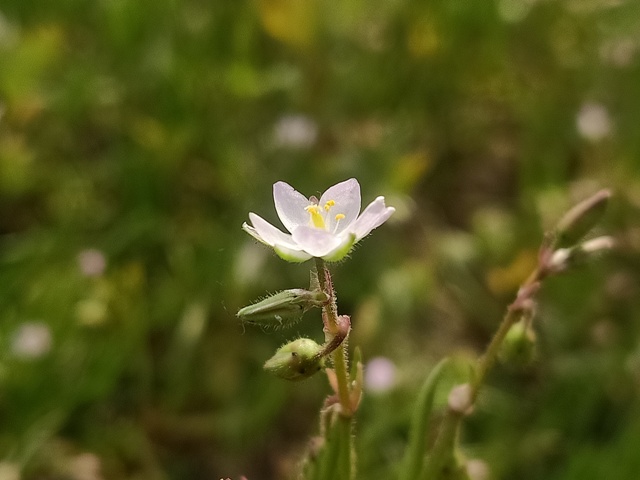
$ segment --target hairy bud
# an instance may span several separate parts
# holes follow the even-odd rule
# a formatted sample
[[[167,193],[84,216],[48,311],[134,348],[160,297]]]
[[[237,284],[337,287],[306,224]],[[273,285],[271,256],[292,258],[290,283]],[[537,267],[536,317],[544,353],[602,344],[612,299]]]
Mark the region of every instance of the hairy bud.
[[[292,325],[299,321],[307,310],[313,307],[320,307],[326,302],[328,298],[326,294],[319,290],[310,291],[303,289],[289,289],[269,296],[258,302],[240,309],[237,314],[237,317],[244,322],[265,327],[287,327]]]

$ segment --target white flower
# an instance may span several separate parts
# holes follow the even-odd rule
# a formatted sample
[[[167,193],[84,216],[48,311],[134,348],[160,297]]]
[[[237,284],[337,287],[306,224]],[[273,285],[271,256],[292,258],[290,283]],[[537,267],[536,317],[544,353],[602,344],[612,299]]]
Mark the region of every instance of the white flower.
[[[316,142],[318,135],[318,128],[315,122],[311,118],[301,115],[292,115],[283,117],[275,124],[274,131],[275,143],[281,147],[286,147],[294,149],[298,148],[302,149],[312,147]]]
[[[248,214],[252,224],[243,223],[243,229],[259,241],[272,247],[279,256],[287,261],[302,262],[314,257],[319,257],[329,261],[337,261],[346,256],[355,244],[388,219],[396,209],[385,206],[384,197],[378,196],[359,216],[361,203],[360,184],[353,178],[330,187],[319,200],[314,197],[308,199],[285,182],[276,182],[273,187],[274,202],[277,213],[283,224],[290,233],[284,233],[254,213]]]
[[[37,359],[47,354],[51,349],[53,341],[51,332],[48,326],[42,322],[25,322],[18,327],[13,336],[11,343],[11,351],[16,357],[24,359]]]
[[[605,106],[597,103],[586,103],[581,108],[576,119],[576,124],[579,134],[586,139],[593,142],[597,142],[609,136],[613,129],[613,124],[609,112]]]

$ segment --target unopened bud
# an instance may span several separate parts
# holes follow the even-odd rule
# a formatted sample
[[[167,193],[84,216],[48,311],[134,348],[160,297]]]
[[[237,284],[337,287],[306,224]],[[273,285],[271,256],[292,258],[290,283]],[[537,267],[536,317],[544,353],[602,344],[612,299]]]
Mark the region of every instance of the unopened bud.
[[[499,354],[500,360],[505,364],[517,367],[524,367],[529,365],[535,360],[537,352],[536,341],[537,340],[535,332],[525,321],[519,321],[511,326],[504,339],[500,347]]]
[[[466,383],[454,387],[450,392],[448,398],[448,407],[453,411],[465,415],[470,414],[473,410],[473,406],[472,389],[470,384]]]
[[[615,240],[609,236],[602,236],[591,239],[571,248],[562,248],[555,251],[551,257],[548,266],[550,272],[556,273],[566,270],[571,267],[582,265],[595,256],[599,254],[610,250],[615,247]]]
[[[589,232],[598,222],[603,216],[612,193],[606,189],[600,191],[576,205],[566,213],[558,223],[556,227],[556,247],[567,247],[572,246]]]
[[[324,365],[324,357],[321,355],[323,348],[311,339],[303,338],[299,338],[280,347],[273,356],[264,365],[265,370],[279,377],[287,380],[296,381],[306,379],[321,370]]]
[[[600,236],[587,241],[579,245],[579,249],[585,254],[590,255],[610,250],[615,247],[616,243],[613,237],[607,236]]]
[[[322,306],[327,300],[327,295],[320,290],[312,291],[301,289],[289,289],[269,296],[258,302],[243,308],[238,311],[237,316],[244,322],[265,327],[287,327],[292,325],[299,321],[304,313],[310,308]]]

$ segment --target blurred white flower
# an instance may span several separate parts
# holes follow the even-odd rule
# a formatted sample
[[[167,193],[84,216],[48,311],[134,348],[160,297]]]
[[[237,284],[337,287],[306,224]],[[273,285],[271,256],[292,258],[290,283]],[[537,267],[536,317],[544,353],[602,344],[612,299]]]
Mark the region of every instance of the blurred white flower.
[[[364,372],[364,379],[365,389],[370,392],[381,393],[388,391],[395,386],[396,380],[396,368],[394,363],[389,359],[385,357],[375,357],[366,364]]]
[[[314,257],[319,257],[329,261],[337,261],[345,257],[356,243],[386,221],[396,209],[385,206],[384,197],[379,196],[360,214],[361,201],[360,184],[353,178],[330,187],[319,200],[314,197],[308,199],[285,182],[277,182],[273,187],[273,193],[276,210],[280,219],[290,234],[284,233],[254,213],[248,213],[252,224],[243,223],[243,229],[259,241],[274,248],[275,252],[283,259],[293,262],[302,262]]]
[[[612,130],[612,122],[608,110],[603,105],[596,103],[585,103],[581,108],[577,115],[576,122],[577,130],[582,137],[593,142],[599,141],[609,136]]]
[[[289,115],[280,118],[274,127],[274,139],[277,146],[292,148],[308,148],[314,145],[316,141],[318,133],[318,128],[316,124],[311,118],[301,115]]]
[[[78,254],[77,259],[80,270],[82,274],[88,277],[96,277],[102,275],[106,267],[106,259],[104,253],[97,249],[85,249]]]
[[[52,342],[52,335],[48,326],[42,322],[24,322],[14,333],[11,343],[11,351],[16,357],[24,359],[34,359],[39,358],[45,355],[51,350]]]

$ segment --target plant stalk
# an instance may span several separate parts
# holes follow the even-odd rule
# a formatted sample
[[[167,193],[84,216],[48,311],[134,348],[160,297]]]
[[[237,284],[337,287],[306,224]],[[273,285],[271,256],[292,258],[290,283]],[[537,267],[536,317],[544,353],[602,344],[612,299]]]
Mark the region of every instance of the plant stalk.
[[[325,332],[326,340],[330,341],[333,337],[339,333],[338,316],[336,298],[331,279],[330,272],[326,267],[324,261],[320,258],[316,258],[316,266],[319,284],[323,292],[327,294],[329,298],[328,304],[323,306],[323,310],[325,321]],[[348,338],[348,333],[347,336],[339,347],[332,352],[332,359],[338,386],[338,396],[341,408],[341,415],[348,417],[352,417],[354,413],[351,406],[349,391],[349,381],[347,359],[345,350]]]

